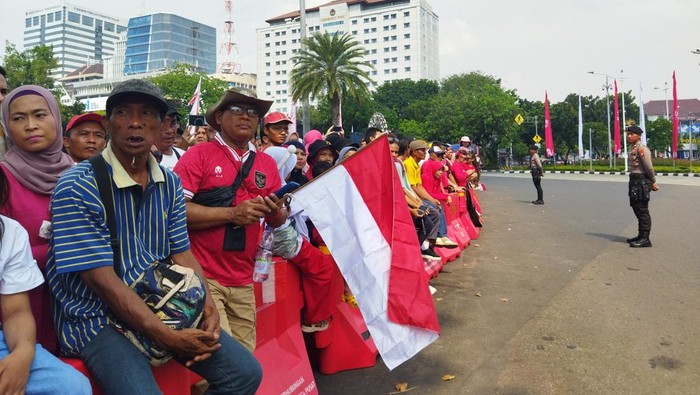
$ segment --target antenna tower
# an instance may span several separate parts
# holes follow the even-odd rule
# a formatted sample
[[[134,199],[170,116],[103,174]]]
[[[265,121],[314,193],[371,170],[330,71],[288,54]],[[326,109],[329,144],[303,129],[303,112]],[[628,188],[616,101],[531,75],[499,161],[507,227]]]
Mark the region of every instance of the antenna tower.
[[[241,65],[235,61],[233,55],[234,49],[237,55],[238,53],[237,46],[233,41],[233,31],[234,33],[232,17],[232,0],[225,0],[226,19],[224,23],[224,39],[221,45],[222,52],[222,61],[219,66],[219,72],[226,74],[240,73],[241,69]]]

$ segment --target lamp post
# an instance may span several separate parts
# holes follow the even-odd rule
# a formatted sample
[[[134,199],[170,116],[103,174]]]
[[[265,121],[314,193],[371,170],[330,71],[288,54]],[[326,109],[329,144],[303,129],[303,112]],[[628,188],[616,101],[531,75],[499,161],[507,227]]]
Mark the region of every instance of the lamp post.
[[[589,128],[589,173],[593,173],[592,160],[593,162],[592,155],[593,152],[592,147],[592,137],[593,129],[591,128]]]
[[[659,87],[655,87],[652,89],[658,90],[662,90],[665,92],[665,96],[666,118],[667,120],[670,119],[669,115],[668,96],[668,83],[666,82],[664,82],[664,88]]]
[[[308,95],[302,98],[302,128],[303,130],[299,137],[303,137],[310,129],[310,107]],[[305,38],[306,40],[306,19],[305,4],[305,0],[299,0],[300,6],[300,35],[301,47],[302,51],[306,49]]]
[[[608,143],[609,166],[612,170],[613,166],[613,162],[611,141],[610,118],[609,92],[611,86],[608,79],[612,77],[605,73],[598,73],[593,71],[589,71],[588,74],[601,75],[606,76],[605,85],[601,88],[606,91],[606,99],[607,121]]]

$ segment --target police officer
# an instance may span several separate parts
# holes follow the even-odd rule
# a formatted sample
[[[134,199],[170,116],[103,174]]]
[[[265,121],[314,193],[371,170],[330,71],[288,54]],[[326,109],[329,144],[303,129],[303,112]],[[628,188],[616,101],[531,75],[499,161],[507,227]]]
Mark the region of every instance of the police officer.
[[[544,204],[543,197],[543,190],[541,186],[541,179],[544,175],[542,164],[540,158],[538,154],[538,145],[531,145],[529,149],[530,156],[530,169],[534,185],[536,189],[537,193],[537,200],[531,202],[536,205],[540,205]]]
[[[647,247],[652,247],[649,237],[651,226],[651,219],[648,206],[651,192],[660,189],[657,185],[651,159],[651,153],[648,147],[641,144],[641,137],[643,130],[634,124],[626,129],[626,138],[631,147],[629,154],[629,167],[630,171],[629,190],[628,194],[630,200],[630,204],[638,220],[638,236],[627,240],[630,246],[634,248]]]

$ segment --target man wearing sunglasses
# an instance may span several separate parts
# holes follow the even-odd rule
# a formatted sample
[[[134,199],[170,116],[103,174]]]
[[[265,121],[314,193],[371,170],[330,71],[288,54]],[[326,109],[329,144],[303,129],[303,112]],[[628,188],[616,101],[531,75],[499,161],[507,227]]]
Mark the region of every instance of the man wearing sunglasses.
[[[261,118],[272,105],[271,101],[258,99],[254,92],[244,89],[232,88],[225,92],[220,101],[206,111],[206,122],[218,132],[213,140],[192,146],[173,169],[181,177],[186,203],[188,229],[193,253],[203,267],[215,303],[219,311],[222,329],[229,333],[251,352],[255,349],[255,301],[252,278],[255,256],[261,228],[260,218],[273,228],[283,225],[287,217],[286,209],[280,208],[274,192],[282,186],[275,159],[254,147],[253,141]]]

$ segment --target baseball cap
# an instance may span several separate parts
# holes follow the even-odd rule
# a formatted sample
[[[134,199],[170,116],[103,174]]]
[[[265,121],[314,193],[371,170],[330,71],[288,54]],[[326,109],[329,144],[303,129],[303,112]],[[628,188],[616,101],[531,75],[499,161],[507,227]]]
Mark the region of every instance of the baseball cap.
[[[103,120],[103,116],[99,114],[95,113],[86,113],[78,115],[71,118],[65,128],[66,134],[72,129],[78,125],[82,123],[91,121],[92,122],[96,122],[102,124]]]
[[[208,109],[205,117],[208,124],[218,131],[221,131],[221,125],[216,120],[215,114],[219,111],[223,111],[225,108],[233,103],[249,104],[255,108],[260,115],[266,114],[273,103],[273,101],[259,99],[254,91],[243,88],[229,88],[223,95],[218,103]]]
[[[292,120],[287,117],[287,115],[281,112],[272,112],[268,114],[267,114],[264,119],[264,126],[267,126],[269,124],[273,124],[282,122],[293,123]]]
[[[642,135],[644,132],[640,127],[635,125],[632,125],[626,128],[627,133],[628,132],[640,135]]]
[[[108,117],[111,115],[112,110],[115,105],[128,100],[136,96],[146,97],[159,107],[160,112],[160,116],[164,117],[168,111],[169,106],[165,100],[161,91],[155,84],[143,79],[131,79],[118,84],[113,88],[108,97],[106,103],[106,113]]]
[[[439,145],[433,145],[429,150],[430,153],[434,153],[437,155],[445,154],[444,153],[444,152]]]
[[[460,138],[460,142],[471,142],[470,138],[467,136],[463,136]]]
[[[423,149],[427,149],[428,147],[427,143],[425,141],[421,140],[414,140],[409,143],[409,148],[410,150]]]

